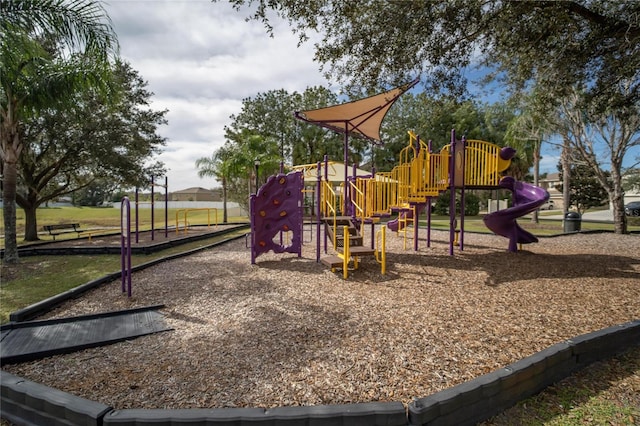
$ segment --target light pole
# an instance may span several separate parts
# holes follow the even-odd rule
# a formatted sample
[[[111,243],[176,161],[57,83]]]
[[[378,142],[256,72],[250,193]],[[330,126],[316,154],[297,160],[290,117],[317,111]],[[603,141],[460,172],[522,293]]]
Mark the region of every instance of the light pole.
[[[255,193],[257,194],[258,189],[259,173],[260,160],[259,159],[255,159],[254,161],[255,173]]]

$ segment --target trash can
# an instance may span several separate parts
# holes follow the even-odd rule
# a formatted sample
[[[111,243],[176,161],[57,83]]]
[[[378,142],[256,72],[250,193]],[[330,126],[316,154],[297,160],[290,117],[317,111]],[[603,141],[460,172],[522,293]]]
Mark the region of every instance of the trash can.
[[[581,229],[581,215],[577,212],[569,212],[565,214],[564,221],[564,232],[566,233],[575,232],[579,232]]]

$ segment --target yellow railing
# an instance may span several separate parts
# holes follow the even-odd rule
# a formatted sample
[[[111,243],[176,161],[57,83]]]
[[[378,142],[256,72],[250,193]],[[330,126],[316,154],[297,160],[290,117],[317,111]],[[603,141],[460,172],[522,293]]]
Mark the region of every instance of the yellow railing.
[[[381,273],[383,276],[386,272],[386,226],[382,226],[376,233],[376,247],[381,248],[375,252],[375,256],[376,260],[381,266]]]
[[[212,223],[211,220],[211,211],[213,210],[215,213],[215,217],[214,226],[217,227],[218,225],[218,208],[189,208],[187,209],[180,209],[176,211],[176,219],[175,217],[176,225],[176,234],[180,234],[180,214],[183,214],[182,222],[184,226],[184,232],[186,235],[189,224],[188,220],[188,216],[189,212],[198,211],[207,211],[207,227],[210,228]]]
[[[348,267],[351,255],[350,254],[350,248],[349,227],[344,225],[343,230],[344,240],[343,249],[343,253],[337,255],[343,260],[343,278],[346,280],[348,277]]]
[[[334,248],[337,247],[337,205],[338,197],[335,191],[331,185],[328,181],[323,181],[321,185],[321,205],[320,207],[323,217],[333,217],[333,223],[332,227],[333,231],[333,239],[332,243]]]
[[[360,233],[362,234],[364,230],[364,226],[365,218],[370,217],[365,215],[365,194],[364,190],[357,185],[358,181],[354,182],[350,182],[351,194],[351,202],[355,210],[354,216],[360,220],[360,227],[361,225]]]
[[[426,202],[427,197],[434,197],[448,189],[449,183],[451,146],[447,145],[435,153],[429,151],[427,144],[421,141],[416,149],[417,136],[409,131],[409,144],[400,152],[399,163],[389,172],[380,172],[371,178],[358,178],[348,187],[357,216],[363,220],[390,213],[394,208],[403,209],[412,204]],[[500,157],[501,147],[491,143],[477,140],[467,140],[464,153],[464,182],[466,186],[497,187],[503,171],[507,169],[511,162]],[[338,206],[343,206],[344,187],[337,193],[326,180],[322,185],[321,200],[321,212],[324,216],[337,215]]]

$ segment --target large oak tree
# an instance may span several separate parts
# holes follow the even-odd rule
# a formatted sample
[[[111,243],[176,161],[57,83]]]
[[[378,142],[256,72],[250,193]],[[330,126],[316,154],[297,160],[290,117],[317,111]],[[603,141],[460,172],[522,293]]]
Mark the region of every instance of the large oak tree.
[[[491,72],[488,77],[496,79],[515,93],[534,89],[544,95],[546,109],[554,109],[577,89],[582,95],[578,107],[588,109],[596,123],[622,120],[617,128],[634,135],[640,132],[635,122],[640,109],[640,2],[599,0],[561,1],[507,1],[461,0],[442,1],[318,0],[307,2],[292,0],[230,0],[240,11],[250,7],[252,18],[263,21],[268,31],[272,31],[269,20],[273,12],[291,23],[303,42],[316,31],[320,37],[315,45],[315,59],[322,64],[327,74],[354,92],[399,84],[421,75],[427,88],[453,95],[462,95],[467,89],[466,76],[472,66],[487,67]],[[626,232],[626,224],[621,213],[621,187],[612,189],[609,197],[613,200],[617,232]],[[608,145],[638,146],[638,137],[627,137],[616,141],[607,141]],[[623,161],[611,161],[612,175],[621,175]],[[584,141],[572,140],[578,152],[590,153]],[[602,174],[602,163],[592,162],[596,174]],[[618,134],[611,132],[607,136],[617,138]]]
[[[71,102],[52,103],[48,109],[40,111],[37,116],[26,118],[23,123],[22,150],[18,163],[18,187],[15,202],[25,211],[25,241],[38,240],[36,211],[39,206],[46,202],[99,182],[108,182],[112,188],[131,186],[144,186],[152,177],[165,174],[163,164],[152,161],[152,157],[159,152],[166,140],[156,133],[158,126],[166,123],[165,117],[166,111],[154,111],[149,106],[152,93],[146,90],[146,82],[126,63],[118,61],[114,64],[109,83],[111,91],[108,97],[91,88],[84,88],[74,93]]]

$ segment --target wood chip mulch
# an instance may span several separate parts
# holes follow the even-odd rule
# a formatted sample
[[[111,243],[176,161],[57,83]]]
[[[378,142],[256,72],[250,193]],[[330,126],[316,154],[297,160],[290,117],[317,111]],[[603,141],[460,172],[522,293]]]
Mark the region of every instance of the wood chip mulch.
[[[62,317],[165,303],[164,315],[175,330],[99,348],[3,367],[13,374],[119,408],[180,408],[259,407],[335,404],[377,401],[400,401],[407,404],[415,397],[423,397],[504,366],[571,337],[640,318],[640,235],[578,234],[542,239],[516,253],[507,252],[508,240],[498,236],[466,233],[464,250],[449,256],[448,233],[433,230],[431,247],[426,247],[425,232],[421,230],[418,252],[409,238],[406,251],[402,237],[389,232],[387,242],[387,273],[383,276],[374,258],[365,258],[346,281],[316,261],[315,239],[306,243],[302,255],[265,253],[253,265],[243,239],[133,274],[133,298],[120,294],[120,281],[102,286],[57,309],[47,317]]]

